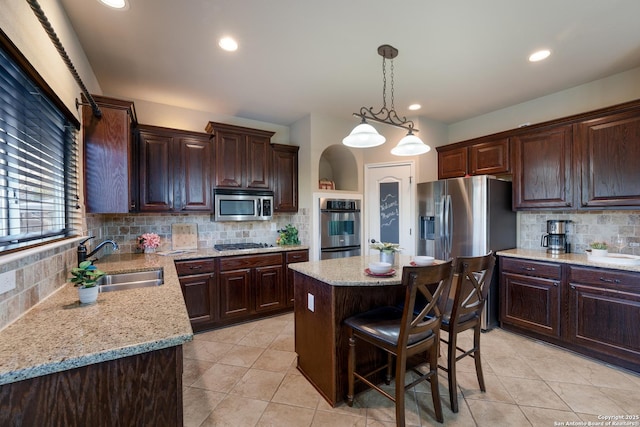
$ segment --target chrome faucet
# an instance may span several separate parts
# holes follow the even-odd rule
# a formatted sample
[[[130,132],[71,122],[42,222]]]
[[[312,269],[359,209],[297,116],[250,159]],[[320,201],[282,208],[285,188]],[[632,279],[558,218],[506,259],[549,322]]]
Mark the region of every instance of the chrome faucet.
[[[118,244],[112,240],[105,240],[97,245],[93,251],[87,253],[87,248],[85,244],[90,239],[94,238],[94,236],[91,236],[81,242],[78,247],[77,250],[78,266],[82,262],[86,260],[95,254],[106,244],[111,244],[114,250],[118,250],[119,248]]]

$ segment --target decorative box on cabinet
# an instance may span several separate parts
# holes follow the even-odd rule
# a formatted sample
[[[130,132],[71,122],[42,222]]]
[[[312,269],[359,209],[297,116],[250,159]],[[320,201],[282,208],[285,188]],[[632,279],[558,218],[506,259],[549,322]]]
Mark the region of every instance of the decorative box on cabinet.
[[[218,291],[215,270],[215,263],[214,258],[208,258],[206,259],[200,259],[179,261],[175,261],[175,264],[187,310],[192,327],[196,332],[205,329],[218,320]]]
[[[140,211],[155,212],[208,212],[212,210],[211,179],[212,147],[208,134],[151,126],[141,125],[138,132],[140,149],[139,176],[140,188],[139,192],[140,204]]]
[[[631,207],[637,209],[640,205],[640,168],[637,163],[640,158],[640,108],[628,112],[613,114],[577,123],[574,144],[578,152],[579,164],[579,175],[581,186],[581,207],[590,208],[617,207]]]
[[[557,208],[568,209],[574,207],[573,188],[572,125],[564,125],[532,131],[512,137],[513,164],[513,209]]]
[[[560,303],[560,284],[562,277],[560,264],[515,259],[506,257],[501,259],[501,322],[552,337],[560,337],[560,319],[559,315]]]
[[[215,145],[215,187],[269,189],[271,185],[271,164],[272,160],[270,139],[275,132],[254,129],[214,122],[209,122],[206,127],[206,132],[213,134]]]
[[[294,213],[298,211],[298,155],[299,147],[295,146],[278,144],[272,144],[273,156],[273,174],[274,206],[274,212],[289,212]]]
[[[82,111],[83,119],[85,204],[87,213],[126,213],[137,210],[137,200],[135,168],[135,147],[132,127],[136,124],[135,108],[133,102],[93,95],[94,99],[101,109],[102,114],[100,118],[95,117],[89,104],[83,103]]]

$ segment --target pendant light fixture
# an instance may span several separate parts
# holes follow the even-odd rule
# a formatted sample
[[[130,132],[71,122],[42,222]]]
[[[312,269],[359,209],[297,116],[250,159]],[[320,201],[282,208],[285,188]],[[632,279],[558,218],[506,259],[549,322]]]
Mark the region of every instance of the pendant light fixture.
[[[363,148],[374,147],[382,144],[386,141],[385,137],[379,134],[374,127],[367,123],[368,120],[386,124],[396,127],[406,129],[408,132],[406,136],[402,138],[396,147],[391,150],[392,154],[400,156],[410,156],[422,154],[430,151],[430,147],[422,142],[414,133],[419,131],[414,126],[413,121],[408,120],[404,117],[400,118],[395,110],[394,103],[394,69],[393,60],[398,54],[398,50],[390,45],[382,45],[378,47],[378,53],[383,59],[382,69],[383,71],[383,107],[376,113],[373,112],[373,107],[368,108],[364,107],[360,108],[360,113],[354,113],[353,115],[361,118],[361,123],[355,127],[349,135],[343,139],[343,144],[350,147]],[[386,89],[387,85],[386,76],[386,61],[388,58],[391,63],[391,108],[387,109],[386,96]]]

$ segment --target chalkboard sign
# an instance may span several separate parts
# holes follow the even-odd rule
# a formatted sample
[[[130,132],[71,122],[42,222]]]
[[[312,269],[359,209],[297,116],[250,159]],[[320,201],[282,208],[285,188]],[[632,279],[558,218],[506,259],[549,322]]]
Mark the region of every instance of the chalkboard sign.
[[[388,243],[399,243],[399,182],[392,182],[390,183],[380,183],[379,191],[380,197],[380,241]]]

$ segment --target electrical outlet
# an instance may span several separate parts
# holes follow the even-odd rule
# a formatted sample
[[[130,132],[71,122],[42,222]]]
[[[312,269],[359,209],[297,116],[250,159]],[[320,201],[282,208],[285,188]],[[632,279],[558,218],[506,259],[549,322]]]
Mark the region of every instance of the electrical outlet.
[[[4,273],[0,274],[0,294],[8,292],[16,288],[16,277],[15,270],[11,270]]]
[[[640,242],[630,242],[629,245],[631,247],[640,247]]]
[[[308,309],[312,312],[316,311],[315,310],[315,298],[313,294],[309,293],[308,294]]]

